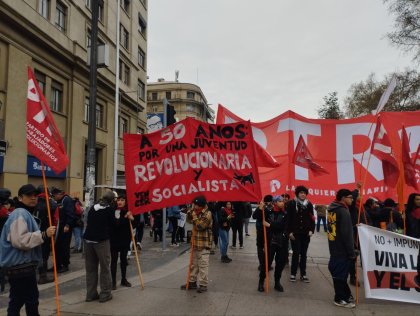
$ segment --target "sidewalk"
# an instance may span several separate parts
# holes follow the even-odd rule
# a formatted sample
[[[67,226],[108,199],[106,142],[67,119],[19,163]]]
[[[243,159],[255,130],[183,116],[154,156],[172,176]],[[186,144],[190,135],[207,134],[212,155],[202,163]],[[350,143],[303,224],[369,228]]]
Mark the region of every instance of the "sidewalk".
[[[211,256],[208,292],[200,294],[195,291],[181,291],[178,287],[186,281],[187,267],[189,256],[188,252],[181,254],[169,262],[144,272],[145,290],[140,290],[138,276],[132,276],[129,280],[134,286],[130,288],[119,288],[113,292],[113,300],[103,303],[96,302],[85,303],[85,289],[61,291],[61,315],[77,316],[82,315],[239,315],[391,315],[400,314],[405,316],[412,315],[419,315],[419,306],[414,304],[365,299],[363,288],[359,288],[359,304],[354,310],[337,307],[332,303],[333,289],[331,278],[326,264],[328,260],[328,247],[325,233],[318,233],[313,236],[309,249],[307,274],[312,283],[307,284],[299,281],[295,283],[289,282],[289,266],[285,269],[281,282],[285,290],[284,294],[273,290],[273,272],[270,272],[269,294],[257,292],[258,275],[255,239],[255,228],[250,226],[251,237],[245,237],[244,249],[229,249],[228,253],[234,260],[228,264],[221,263],[219,254]],[[40,315],[55,315],[55,304],[54,291],[49,292],[49,296],[42,290],[40,304]],[[355,287],[350,288],[355,296]],[[0,313],[4,315],[4,308]]]

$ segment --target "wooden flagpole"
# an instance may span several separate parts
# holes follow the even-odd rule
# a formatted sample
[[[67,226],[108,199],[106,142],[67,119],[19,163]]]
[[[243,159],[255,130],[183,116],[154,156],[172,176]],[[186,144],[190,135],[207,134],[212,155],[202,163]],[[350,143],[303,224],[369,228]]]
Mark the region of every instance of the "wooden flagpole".
[[[142,290],[144,290],[144,283],[141,270],[139,258],[137,250],[137,245],[135,241],[131,220],[129,220],[131,236],[133,246],[137,265],[137,267],[139,275],[139,279],[141,286]]]
[[[186,290],[190,289],[189,288],[189,281],[191,273],[191,268],[193,260],[194,244],[194,226],[192,229],[191,240],[190,239],[191,244],[191,248],[190,257],[189,263],[187,276],[186,283]]]
[[[56,300],[57,312],[57,316],[60,316],[60,312],[59,291],[58,284],[57,269],[56,265],[55,246],[55,237],[53,234],[51,237],[52,254],[53,258],[53,268],[54,274],[55,290]],[[41,166],[43,181],[44,190],[47,208],[49,222],[49,226],[52,226],[51,209],[50,211],[49,196],[48,189],[46,181],[45,170],[44,171],[45,166],[42,160],[41,162]]]

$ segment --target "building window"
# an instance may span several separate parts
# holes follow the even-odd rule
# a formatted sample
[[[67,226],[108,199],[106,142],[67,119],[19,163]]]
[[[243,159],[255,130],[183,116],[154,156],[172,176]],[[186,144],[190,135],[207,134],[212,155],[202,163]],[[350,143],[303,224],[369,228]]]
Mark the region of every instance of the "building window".
[[[104,114],[104,106],[101,104],[96,104],[96,127],[103,128],[104,128],[105,117]],[[88,123],[89,121],[89,107],[90,109],[89,102],[89,97],[86,97],[85,100],[85,104],[84,121]]]
[[[104,14],[104,3],[105,2],[99,1],[98,18],[99,21],[103,22]],[[91,12],[92,10],[92,0],[85,0],[86,6]]]
[[[139,46],[138,48],[138,63],[141,67],[145,68],[145,53]]]
[[[194,99],[195,95],[195,93],[190,91],[187,91],[187,98],[192,99]]]
[[[66,28],[66,7],[61,2],[57,1],[56,6],[56,25],[60,31],[65,32]]]
[[[128,132],[128,120],[125,118],[120,116],[119,119],[119,137],[122,137],[123,135],[123,134]]]
[[[120,28],[120,38],[121,36],[120,42],[123,46],[124,48],[129,49],[129,32],[125,29],[123,25],[121,23]]]
[[[124,10],[125,12],[129,13],[130,5],[130,0],[122,0],[121,2],[121,6]]]
[[[45,90],[46,80],[46,76],[42,73],[38,71],[35,70],[35,77],[41,90],[43,95],[45,96]]]
[[[158,94],[157,92],[153,92],[152,95],[152,100],[155,101],[157,100]]]
[[[129,85],[130,81],[130,70],[129,66],[125,64],[122,60],[120,60],[119,65],[120,66],[119,77],[120,80],[127,85]]]
[[[172,92],[168,91],[166,93],[166,98],[167,100],[171,100],[171,93]]]
[[[195,110],[195,106],[192,104],[186,104],[186,111],[189,112],[194,112]]]
[[[140,80],[138,80],[138,97],[143,100],[145,99],[145,84]]]
[[[157,113],[158,111],[158,109],[157,105],[152,105],[152,111],[153,113]]]
[[[62,113],[63,111],[63,85],[55,81],[52,81],[51,89],[51,93],[50,108],[53,111]]]
[[[145,20],[140,14],[139,12],[138,19],[139,21],[138,22],[139,24],[138,29],[140,33],[144,36],[146,36],[146,34],[147,24]]]
[[[38,11],[44,18],[49,19],[50,13],[50,0],[39,0]]]

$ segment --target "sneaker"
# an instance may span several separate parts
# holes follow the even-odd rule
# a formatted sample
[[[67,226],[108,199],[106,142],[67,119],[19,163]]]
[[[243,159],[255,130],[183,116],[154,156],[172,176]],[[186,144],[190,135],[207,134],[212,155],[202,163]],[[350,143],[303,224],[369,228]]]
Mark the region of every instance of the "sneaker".
[[[245,236],[250,236],[250,234],[246,233]]]
[[[290,275],[290,277],[289,281],[292,282],[296,282],[296,276],[294,275]]]
[[[188,289],[189,290],[193,290],[198,288],[197,285],[197,283],[193,282],[189,282]],[[187,284],[184,284],[180,286],[181,290],[187,290],[186,285]]]
[[[236,245],[232,245],[231,247],[232,249],[236,249]]]
[[[290,249],[288,252],[289,254],[293,254],[293,250]]]
[[[353,303],[355,303],[355,299],[351,294],[348,300],[348,302]]]
[[[99,299],[99,302],[102,303],[106,302],[112,299],[112,294],[110,294],[104,297],[100,297]]]
[[[274,289],[280,292],[284,292],[284,289],[282,285],[278,282],[278,283],[275,284]]]
[[[301,275],[300,280],[306,283],[310,283],[310,282],[307,276],[305,275],[303,276],[302,277]]]
[[[334,303],[336,306],[348,308],[354,308],[355,306],[355,304],[351,302],[348,302],[344,300],[339,300],[341,301],[334,301]]]
[[[171,245],[171,246],[176,247],[180,246],[179,245],[178,243],[174,243],[172,244]]]
[[[242,245],[238,248],[240,249],[243,249],[244,247]]]
[[[137,242],[136,246],[137,244],[137,250],[142,250],[142,246],[140,242]]]
[[[199,288],[197,290],[198,293],[202,293],[207,291],[207,286],[199,286]]]

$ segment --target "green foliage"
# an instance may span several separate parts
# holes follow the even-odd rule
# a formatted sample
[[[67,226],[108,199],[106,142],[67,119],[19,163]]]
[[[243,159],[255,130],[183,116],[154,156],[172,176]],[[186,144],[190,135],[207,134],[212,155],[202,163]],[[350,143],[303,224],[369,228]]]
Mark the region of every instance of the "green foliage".
[[[335,91],[330,93],[328,94],[330,95],[323,97],[324,103],[317,110],[319,118],[328,119],[340,119],[344,117],[343,113],[340,109],[338,101],[337,92]]]
[[[363,115],[372,113],[376,108],[383,93],[386,89],[393,74],[390,74],[381,81],[376,81],[374,73],[371,73],[366,80],[352,85],[348,92],[348,95],[345,99],[345,112],[347,117],[357,117]],[[409,111],[420,110],[420,74],[414,70],[407,70],[400,73],[396,73],[397,85],[384,108],[383,111]]]

